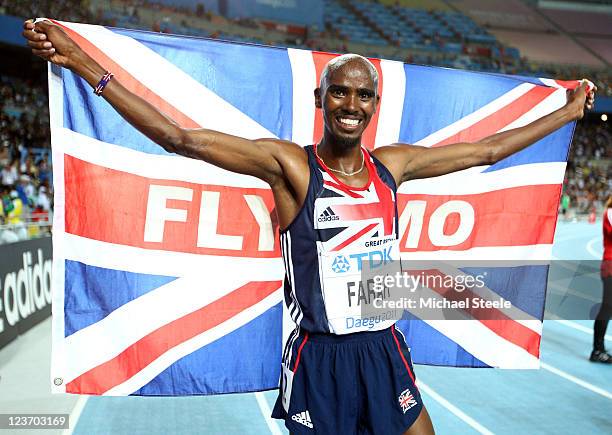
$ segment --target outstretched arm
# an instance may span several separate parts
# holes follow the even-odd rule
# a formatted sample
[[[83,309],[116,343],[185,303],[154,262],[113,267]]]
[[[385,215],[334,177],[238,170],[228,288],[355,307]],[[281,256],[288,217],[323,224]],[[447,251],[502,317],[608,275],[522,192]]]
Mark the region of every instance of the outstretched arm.
[[[474,143],[460,143],[434,148],[428,148],[419,146],[400,144],[379,148],[375,151],[377,156],[390,170],[398,183],[413,179],[432,177],[446,174],[475,166],[493,164],[521,150],[534,143],[568,123],[583,118],[585,106],[588,110],[593,107],[595,88],[587,93],[587,82],[583,81],[581,85],[572,91],[568,91],[568,101],[563,107],[525,126],[492,135]]]
[[[271,185],[283,177],[283,166],[282,157],[287,155],[287,148],[298,148],[298,146],[289,142],[272,139],[249,140],[207,129],[185,129],[145,100],[126,89],[118,80],[112,79],[103,92],[103,97],[132,125],[167,151],[202,160],[231,171],[254,176],[267,182]],[[61,27],[48,21],[42,21],[35,24],[28,20],[24,25],[23,35],[28,41],[33,53],[55,64],[69,69],[80,76],[90,84],[93,88],[107,71],[74,43]]]

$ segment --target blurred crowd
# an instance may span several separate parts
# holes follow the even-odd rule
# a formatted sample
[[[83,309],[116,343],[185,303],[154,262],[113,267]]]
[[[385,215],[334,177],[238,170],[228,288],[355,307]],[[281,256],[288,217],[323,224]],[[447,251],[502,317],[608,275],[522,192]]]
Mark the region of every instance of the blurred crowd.
[[[7,14],[20,17],[29,18],[43,16],[51,17],[66,21],[72,21],[90,23],[94,23],[94,18],[89,10],[89,0],[16,0],[0,0],[0,14]]]
[[[8,243],[48,233],[50,229],[49,223],[52,210],[52,168],[50,160],[50,135],[47,97],[42,87],[19,79],[0,76],[0,243]]]
[[[612,134],[609,124],[600,121],[580,122],[575,132],[566,172],[563,192],[570,207],[574,208],[577,213],[587,214],[601,209],[607,198],[612,192],[612,165],[609,164],[609,160],[612,156]]]

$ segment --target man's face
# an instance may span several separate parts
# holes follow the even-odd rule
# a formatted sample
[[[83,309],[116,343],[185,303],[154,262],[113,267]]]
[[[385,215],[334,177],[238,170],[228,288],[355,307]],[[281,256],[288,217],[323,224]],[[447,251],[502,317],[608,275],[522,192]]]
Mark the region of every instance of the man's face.
[[[356,60],[348,62],[330,74],[325,88],[315,90],[315,100],[317,108],[322,108],[325,127],[326,132],[341,143],[348,145],[359,144],[363,133],[376,109],[379,98],[376,93],[374,82],[370,69],[361,61]]]

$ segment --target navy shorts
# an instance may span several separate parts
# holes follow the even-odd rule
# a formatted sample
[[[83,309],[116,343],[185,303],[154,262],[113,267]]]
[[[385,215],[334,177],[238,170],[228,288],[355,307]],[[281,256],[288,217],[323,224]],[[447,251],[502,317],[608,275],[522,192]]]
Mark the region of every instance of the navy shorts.
[[[283,363],[279,395],[272,414],[273,418],[284,419],[286,427],[293,434],[401,434],[411,426],[420,414],[423,404],[415,382],[410,353],[403,336],[396,328],[392,327],[381,331],[355,333],[346,335],[314,334],[296,329],[289,338],[283,354]]]

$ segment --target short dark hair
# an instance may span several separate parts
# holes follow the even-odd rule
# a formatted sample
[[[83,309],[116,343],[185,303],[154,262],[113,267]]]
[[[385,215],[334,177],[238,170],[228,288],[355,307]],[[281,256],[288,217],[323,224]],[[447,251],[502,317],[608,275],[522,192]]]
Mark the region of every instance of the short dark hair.
[[[359,61],[366,65],[370,71],[374,84],[374,89],[377,93],[379,79],[377,70],[370,60],[358,54],[346,54],[333,58],[327,63],[321,75],[319,86],[322,89],[326,88],[329,75],[336,71],[341,67],[350,62]]]

